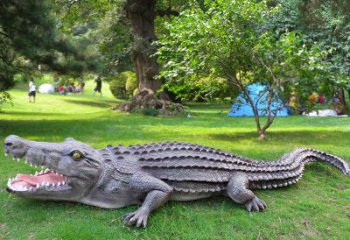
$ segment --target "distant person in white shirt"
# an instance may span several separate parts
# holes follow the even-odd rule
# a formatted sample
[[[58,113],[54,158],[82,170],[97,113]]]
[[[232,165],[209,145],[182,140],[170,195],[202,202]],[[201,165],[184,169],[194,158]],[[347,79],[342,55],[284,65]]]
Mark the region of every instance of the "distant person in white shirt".
[[[33,102],[34,103],[35,103],[36,91],[36,87],[33,81],[34,80],[30,80],[29,85],[29,94],[28,92],[29,99],[29,103]]]

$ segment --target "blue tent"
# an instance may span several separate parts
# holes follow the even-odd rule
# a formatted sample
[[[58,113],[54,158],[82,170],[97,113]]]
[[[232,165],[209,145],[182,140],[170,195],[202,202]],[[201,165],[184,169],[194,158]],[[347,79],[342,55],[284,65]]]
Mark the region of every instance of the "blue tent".
[[[258,83],[255,83],[248,86],[247,89],[253,102],[257,107],[259,116],[266,116],[267,100],[267,87]],[[243,96],[242,92],[234,101],[228,114],[228,116],[233,117],[250,116],[254,116],[252,109],[249,103],[247,103]],[[272,100],[271,107],[271,111],[277,111],[276,116],[288,116],[288,110],[282,101],[278,98],[277,94],[273,94],[275,95]]]

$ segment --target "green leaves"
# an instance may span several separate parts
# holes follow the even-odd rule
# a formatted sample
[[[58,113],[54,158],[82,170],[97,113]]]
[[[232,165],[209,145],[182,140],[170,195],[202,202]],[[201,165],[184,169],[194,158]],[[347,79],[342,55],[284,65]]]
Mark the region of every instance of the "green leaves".
[[[350,44],[349,39],[350,29],[349,12],[350,6],[349,1],[338,0],[324,1],[303,1],[299,0],[295,1],[282,0],[282,6],[288,14],[280,15],[279,19],[283,22],[294,19],[293,29],[301,31],[304,43],[311,47],[311,45],[316,44],[322,53],[328,53],[326,57],[324,54],[320,55],[324,62],[322,67],[324,71],[324,76],[319,81],[320,88],[329,90],[327,92],[331,97],[339,87],[350,87],[350,81],[349,77],[350,73]],[[281,24],[277,28],[282,29]],[[327,85],[330,87],[321,87]]]
[[[157,57],[162,67],[159,77],[166,80],[168,86],[177,85],[179,81],[188,86],[199,83],[196,79],[209,76],[223,78],[240,89],[256,114],[257,126],[260,130],[260,120],[254,105],[249,96],[246,88],[249,84],[258,82],[267,86],[270,100],[279,95],[287,102],[292,92],[298,92],[309,93],[315,90],[315,79],[321,75],[323,69],[322,58],[326,56],[326,52],[322,51],[315,45],[305,45],[301,33],[294,31],[276,31],[276,24],[274,20],[281,19],[280,6],[273,8],[267,6],[265,1],[256,2],[247,0],[237,0],[235,1],[217,1],[206,3],[207,7],[205,12],[195,8],[189,9],[167,23],[163,25],[170,34],[166,36],[162,35],[157,43],[158,48]],[[267,102],[268,121],[262,129],[264,132],[271,124],[275,115],[270,110],[270,101]]]
[[[169,32],[169,36],[162,35],[157,43],[158,48],[157,57],[162,67],[159,77],[164,78],[169,82],[175,81],[179,78],[190,79],[192,75],[205,76],[211,74],[228,79],[241,82],[245,85],[255,81],[265,81],[272,85],[279,85],[284,77],[310,77],[308,71],[321,69],[318,61],[320,56],[317,52],[317,48],[307,48],[299,34],[295,32],[287,32],[277,37],[273,28],[266,23],[280,13],[278,8],[268,8],[262,1],[258,4],[243,0],[233,2],[223,1],[216,1],[209,4],[206,12],[193,8],[183,12],[180,16],[172,19],[162,26]]]

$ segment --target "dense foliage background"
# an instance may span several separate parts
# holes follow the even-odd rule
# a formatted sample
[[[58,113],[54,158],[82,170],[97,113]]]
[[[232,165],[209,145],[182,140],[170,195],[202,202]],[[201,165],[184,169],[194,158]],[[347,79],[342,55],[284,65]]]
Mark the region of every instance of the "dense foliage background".
[[[145,89],[158,98],[185,103],[192,102],[231,101],[241,92],[249,100],[249,93],[245,90],[249,84],[258,82],[268,86],[267,103],[278,95],[287,105],[292,97],[297,99],[297,104],[293,104],[295,112],[309,111],[312,106],[309,100],[311,95],[323,95],[329,104],[333,97],[337,98],[336,110],[340,113],[348,113],[345,91],[349,91],[350,87],[349,2],[344,0],[298,0],[294,1],[280,0],[259,1],[257,4],[247,0],[229,1],[185,0],[152,0],[146,4],[138,0],[122,0],[76,1],[68,0],[23,2],[16,0],[5,0],[0,3],[0,90],[3,91],[13,86],[16,81],[27,81],[46,73],[53,73],[56,79],[83,79],[93,75],[103,77],[104,81],[110,82],[111,90],[117,98],[137,100]],[[262,133],[272,124],[275,114],[268,106],[265,111],[269,117],[266,123],[260,123],[259,116],[255,116],[257,131]],[[152,98],[144,98],[142,104],[147,105]],[[3,99],[9,99],[6,94],[2,93]]]

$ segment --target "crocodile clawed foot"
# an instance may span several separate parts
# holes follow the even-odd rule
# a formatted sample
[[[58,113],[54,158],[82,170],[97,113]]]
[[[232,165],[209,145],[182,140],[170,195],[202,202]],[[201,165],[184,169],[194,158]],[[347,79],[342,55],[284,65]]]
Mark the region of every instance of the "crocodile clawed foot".
[[[266,207],[266,203],[262,200],[256,197],[254,197],[254,198],[245,204],[246,208],[249,212],[256,211],[263,211]]]
[[[123,217],[123,220],[126,225],[131,226],[135,225],[137,227],[146,227],[149,214],[148,215],[145,211],[138,209],[137,211],[125,214]]]

